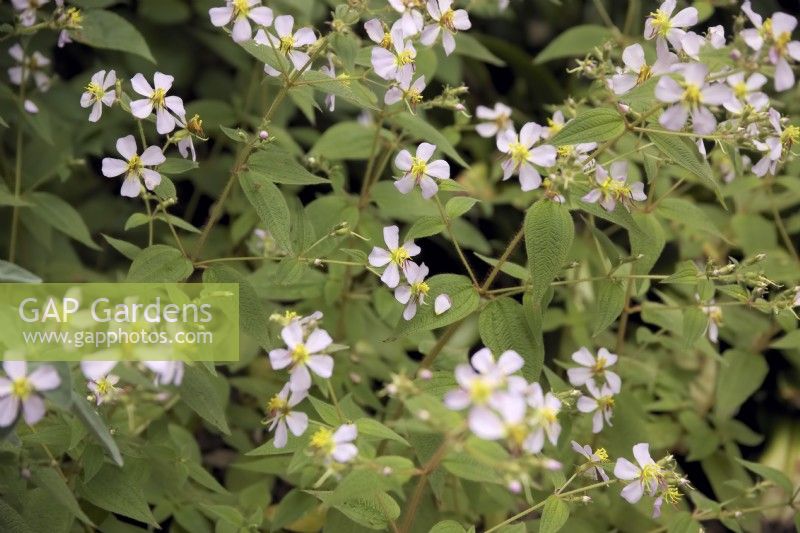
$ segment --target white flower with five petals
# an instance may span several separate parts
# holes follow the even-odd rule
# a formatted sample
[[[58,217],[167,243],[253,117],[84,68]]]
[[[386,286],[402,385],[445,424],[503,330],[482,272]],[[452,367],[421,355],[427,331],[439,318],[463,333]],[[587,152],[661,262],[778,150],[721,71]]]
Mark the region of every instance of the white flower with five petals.
[[[502,164],[503,174],[503,181],[518,173],[522,191],[529,191],[538,188],[541,184],[541,176],[534,165],[541,167],[550,167],[555,164],[557,152],[555,147],[546,144],[533,147],[542,137],[543,129],[540,125],[530,121],[522,127],[518,136],[513,130],[507,130],[497,137],[496,143],[499,150],[509,156]]]
[[[287,382],[278,394],[274,395],[268,403],[267,408],[269,415],[267,422],[269,431],[275,431],[275,436],[273,442],[275,448],[284,448],[287,443],[289,430],[296,438],[304,434],[308,426],[308,414],[291,410],[307,397],[307,390],[291,391],[289,384]]]
[[[618,95],[623,95],[635,87],[641,85],[653,76],[660,76],[670,71],[672,67],[678,60],[677,55],[669,51],[665,40],[659,40],[656,45],[657,53],[656,61],[652,65],[648,65],[645,58],[643,47],[639,43],[628,46],[623,51],[622,58],[625,68],[613,76],[609,82],[610,88]]]
[[[28,375],[28,364],[24,361],[5,360],[2,365],[7,377],[0,377],[0,427],[7,427],[13,423],[21,411],[24,419],[27,424],[32,426],[45,415],[45,404],[40,392],[56,389],[61,383],[59,375],[52,365],[40,365]]]
[[[401,71],[407,77],[406,71],[414,72],[415,66],[416,50],[410,40],[405,39],[402,28],[396,26],[391,29],[387,47],[382,46],[374,47],[371,52],[371,64],[376,74],[386,80],[395,80],[400,78]]]
[[[592,430],[594,434],[598,433],[603,430],[604,423],[611,426],[611,419],[613,414],[614,398],[614,393],[610,387],[605,384],[599,389],[592,380],[586,382],[586,386],[591,396],[582,395],[577,402],[577,409],[583,413],[594,413],[592,420]]]
[[[257,44],[261,45],[270,46],[279,53],[288,58],[295,69],[300,70],[304,68],[310,63],[311,59],[309,55],[300,49],[315,43],[317,38],[313,30],[309,27],[303,27],[294,32],[294,18],[289,15],[283,15],[275,18],[274,27],[277,36],[268,31],[261,29],[257,32],[254,39]],[[275,77],[280,76],[280,72],[268,64],[265,64],[265,72],[269,75]]]
[[[423,305],[430,289],[429,285],[424,281],[429,272],[428,268],[423,262],[421,265],[408,261],[403,271],[405,278],[405,283],[398,285],[394,293],[396,300],[405,305],[403,317],[407,321],[412,319],[416,314],[419,305]]]
[[[334,431],[324,427],[316,431],[309,441],[310,446],[321,453],[324,457],[326,462],[335,461],[341,463],[346,463],[352,461],[358,454],[358,450],[353,441],[358,437],[358,431],[355,424],[345,424],[340,426]]]
[[[463,9],[452,10],[452,0],[427,0],[427,10],[434,22],[424,27],[419,40],[426,46],[431,46],[442,32],[442,43],[446,55],[450,55],[455,49],[456,45],[454,36],[457,31],[464,31],[471,28],[471,24],[467,11]]]
[[[476,107],[476,117],[484,122],[476,124],[476,131],[481,137],[488,138],[498,136],[509,130],[513,132],[513,124],[511,120],[512,109],[503,103],[498,102],[491,108],[480,105]]]
[[[686,33],[685,29],[698,23],[698,12],[696,8],[692,7],[688,7],[683,9],[674,15],[672,15],[676,7],[676,0],[665,0],[656,11],[651,13],[645,22],[644,37],[649,40],[654,38],[665,39],[677,50],[681,50],[681,40]]]
[[[167,96],[167,92],[171,89],[175,77],[158,72],[154,73],[154,87],[150,85],[141,73],[135,75],[131,80],[131,84],[135,92],[146,98],[130,101],[131,112],[136,118],[143,119],[149,117],[154,110],[156,114],[156,128],[158,133],[163,135],[173,131],[176,124],[176,117],[182,117],[186,115],[182,99],[177,96]]]
[[[270,8],[261,5],[261,0],[227,0],[225,6],[210,8],[209,14],[212,24],[217,27],[222,27],[234,21],[231,33],[233,41],[239,43],[251,39],[252,33],[251,21],[263,26],[270,26],[273,21],[273,13]]]
[[[614,474],[619,480],[630,481],[621,491],[621,496],[631,504],[638,502],[645,493],[651,496],[655,495],[663,483],[664,474],[661,468],[651,457],[649,451],[649,443],[640,443],[633,446],[633,454],[639,466],[624,458],[619,458],[615,465]]]
[[[668,76],[662,76],[656,85],[655,94],[658,100],[672,105],[662,113],[659,122],[664,128],[674,131],[682,130],[691,114],[692,127],[694,132],[701,135],[707,135],[713,133],[716,128],[717,120],[707,106],[721,105],[732,98],[732,92],[726,84],[707,81],[708,67],[701,63],[691,63],[675,69],[683,75],[682,84]]]
[[[116,75],[114,69],[108,72],[101,70],[94,74],[82,94],[80,101],[81,107],[85,108],[92,107],[89,118],[89,122],[97,122],[101,117],[103,104],[110,108],[116,100],[116,90],[111,88],[116,84]]]
[[[405,174],[395,182],[395,186],[402,194],[409,194],[415,185],[419,185],[423,198],[431,198],[439,190],[434,178],[440,180],[450,179],[450,166],[445,160],[439,160],[429,161],[436,149],[436,145],[424,142],[417,147],[415,157],[406,149],[399,152],[395,159],[395,166]]]
[[[405,269],[410,259],[420,253],[420,247],[414,244],[413,240],[407,241],[401,246],[399,243],[399,230],[398,226],[394,225],[383,228],[383,232],[384,240],[388,249],[384,249],[379,247],[373,247],[368,259],[370,265],[374,267],[386,267],[380,279],[390,288],[395,288],[399,284],[401,271]]]
[[[575,387],[579,387],[591,382],[598,386],[602,384],[601,378],[607,384],[613,393],[618,394],[621,389],[621,380],[618,374],[608,369],[616,363],[618,359],[617,355],[609,352],[606,348],[599,348],[596,359],[587,348],[583,347],[571,355],[572,360],[582,366],[568,369],[567,374],[570,384]]]
[[[319,376],[326,379],[331,377],[334,364],[333,357],[321,352],[333,343],[329,334],[324,329],[315,329],[305,338],[303,326],[295,320],[281,330],[281,336],[288,348],[274,349],[269,352],[269,358],[273,369],[278,370],[290,367],[290,390],[295,391],[308,390],[311,386],[311,377],[309,369]]]
[[[161,175],[156,171],[145,166],[156,166],[162,164],[166,159],[160,147],[156,146],[147,147],[140,156],[137,152],[137,145],[133,135],[128,135],[117,140],[116,145],[117,150],[124,159],[106,158],[102,160],[102,174],[108,178],[124,175],[124,180],[121,190],[121,196],[136,197],[141,193],[141,182],[143,181],[146,188],[152,192],[161,182]]]
[[[797,20],[794,16],[781,12],[776,12],[769,19],[765,20],[752,10],[751,4],[748,0],[742,6],[742,10],[748,17],[755,27],[742,30],[740,34],[748,46],[754,50],[760,51],[765,43],[769,45],[768,56],[769,61],[775,66],[774,83],[776,91],[782,91],[793,88],[795,84],[794,73],[787,57],[800,62],[800,41],[793,41],[791,35],[797,25]]]

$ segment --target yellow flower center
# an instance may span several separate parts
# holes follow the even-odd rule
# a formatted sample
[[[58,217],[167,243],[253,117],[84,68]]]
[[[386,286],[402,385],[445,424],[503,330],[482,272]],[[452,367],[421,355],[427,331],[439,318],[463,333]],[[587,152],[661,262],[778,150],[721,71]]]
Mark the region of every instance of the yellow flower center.
[[[550,407],[542,407],[539,411],[540,416],[543,421],[549,425],[554,423],[557,419],[557,411]]]
[[[411,286],[412,293],[416,296],[423,296],[427,295],[430,289],[428,284],[424,282],[420,282],[416,283],[413,283]]]
[[[601,410],[612,409],[615,403],[613,396],[603,396],[597,400],[599,406]]]
[[[593,373],[597,374],[603,372],[608,361],[602,356],[598,356],[593,367]],[[612,180],[606,180],[609,181],[614,181]]]
[[[166,91],[161,88],[157,88],[153,93],[150,99],[155,107],[158,108],[164,107],[165,103]]]
[[[267,405],[267,409],[270,414],[276,415],[280,413],[284,413],[288,411],[288,404],[287,400],[282,398],[276,394],[269,401]]]
[[[393,41],[390,33],[389,32],[385,32],[383,37],[380,43],[380,46],[386,49],[391,49],[393,45]]]
[[[560,123],[555,122],[552,118],[547,118],[548,131],[551,136],[559,132],[565,125]],[[505,119],[507,118],[503,117]]]
[[[609,458],[607,451],[603,448],[600,448],[594,451],[594,455],[601,461],[599,462],[607,462]]]
[[[668,14],[661,10],[650,13],[651,23],[656,35],[663,37],[666,37],[669,31],[672,27],[669,14]]]
[[[76,29],[81,27],[83,19],[82,13],[79,9],[74,7],[70,7],[67,11],[66,16],[66,23],[68,27]]]
[[[509,440],[519,447],[525,440],[528,434],[528,430],[526,426],[522,424],[513,424],[507,427],[507,431]]]
[[[292,352],[291,357],[294,364],[304,364],[309,360],[310,354],[308,350],[304,344],[300,343],[295,346]]]
[[[710,320],[716,323],[721,323],[722,319],[722,309],[718,307],[711,307],[708,311],[708,315]]]
[[[412,63],[414,60],[414,53],[410,50],[404,50],[397,54],[396,59],[396,65],[401,66]]]
[[[11,395],[20,398],[18,399],[24,400],[32,393],[33,387],[29,380],[25,377],[15,379],[12,383]]]
[[[523,145],[519,142],[512,142],[509,146],[509,151],[511,158],[516,166],[520,166],[522,164],[527,161],[529,154],[529,150]]]
[[[405,92],[405,98],[410,104],[415,105],[421,102],[423,98],[422,94],[416,88],[412,88]]]
[[[649,65],[645,65],[641,67],[638,73],[637,78],[636,85],[640,85],[649,79],[652,75],[652,69]]]
[[[85,90],[93,96],[96,101],[102,99],[105,94],[105,91],[102,86],[94,82],[90,82],[86,87]]]
[[[95,382],[96,389],[96,393],[101,396],[105,396],[111,393],[114,389],[113,384],[106,378],[101,378]]]
[[[664,500],[671,504],[677,504],[681,500],[682,496],[681,492],[674,486],[670,486],[664,493]]]
[[[733,87],[734,93],[737,98],[742,99],[746,97],[748,90],[744,81],[738,83]]]
[[[574,147],[571,145],[564,145],[557,148],[557,156],[563,158],[567,158],[571,156],[574,152]]]
[[[455,31],[454,22],[454,12],[451,8],[441,14],[441,17],[439,22],[441,26],[446,28],[451,31]]]
[[[791,33],[787,32],[784,32],[775,38],[775,46],[776,50],[780,56],[786,55],[788,43],[791,41]]]
[[[127,173],[132,173],[139,174],[142,165],[140,157],[138,155],[134,154],[130,159],[127,164]]]
[[[280,38],[280,51],[286,55],[294,46],[294,36],[288,35]]]
[[[330,453],[333,449],[335,444],[333,440],[333,432],[329,429],[325,428],[321,428],[314,433],[310,440],[310,444],[313,448]]]
[[[692,84],[686,84],[684,92],[682,98],[685,103],[692,107],[696,107],[700,103],[701,97],[701,92],[700,88],[696,85]]]
[[[198,114],[196,114],[187,122],[187,130],[195,135],[202,137],[204,136],[203,122]]]
[[[233,0],[234,16],[235,18],[248,16],[250,9],[250,7],[247,0]]]
[[[489,399],[492,392],[492,387],[484,380],[480,378],[476,378],[470,383],[469,392],[470,397],[473,403],[478,404],[485,404]]]
[[[648,484],[653,481],[658,481],[662,477],[662,473],[661,469],[656,463],[651,463],[644,466],[641,471],[640,478],[643,483]]]
[[[794,144],[800,140],[800,127],[794,125],[790,125],[785,128],[781,134],[781,141],[784,146],[787,150],[791,148]]]
[[[762,26],[759,31],[763,37],[769,37],[772,33],[772,18],[768,18],[763,21],[763,22]]]
[[[427,166],[425,161],[416,157],[412,157],[412,163],[410,172],[414,177],[418,179],[427,172]]]
[[[390,255],[390,259],[395,265],[401,266],[411,257],[409,253],[406,249],[401,247],[391,251]]]

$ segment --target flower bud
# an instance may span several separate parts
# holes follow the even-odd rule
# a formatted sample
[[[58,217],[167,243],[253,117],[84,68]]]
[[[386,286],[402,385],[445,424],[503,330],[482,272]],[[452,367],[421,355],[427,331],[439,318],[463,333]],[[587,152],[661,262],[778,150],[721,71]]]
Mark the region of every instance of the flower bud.
[[[269,136],[268,132],[265,130],[261,130],[259,133],[259,138],[262,140],[267,140]]]

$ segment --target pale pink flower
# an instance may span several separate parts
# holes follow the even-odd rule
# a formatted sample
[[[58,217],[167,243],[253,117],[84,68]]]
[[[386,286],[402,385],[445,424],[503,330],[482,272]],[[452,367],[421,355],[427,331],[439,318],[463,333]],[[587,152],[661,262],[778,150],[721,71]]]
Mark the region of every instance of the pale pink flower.
[[[333,341],[328,333],[322,329],[315,329],[305,338],[303,325],[294,320],[281,330],[281,337],[288,347],[269,351],[269,358],[273,369],[279,370],[290,366],[290,387],[292,391],[299,391],[308,390],[311,386],[311,377],[309,369],[319,376],[326,379],[331,377],[334,365],[333,357],[322,352],[331,345]]]
[[[132,134],[117,140],[116,145],[117,150],[124,159],[106,158],[102,159],[102,171],[103,175],[110,178],[125,174],[124,180],[121,190],[121,196],[136,197],[141,193],[141,182],[143,181],[146,188],[152,192],[161,182],[161,175],[156,171],[145,166],[156,166],[162,164],[166,159],[160,147],[154,146],[147,147],[142,154],[138,156],[136,141]]]
[[[0,427],[7,427],[15,421],[20,411],[26,423],[31,426],[38,422],[45,414],[45,406],[43,397],[38,393],[55,389],[60,386],[61,380],[58,373],[52,365],[39,365],[28,375],[28,364],[24,361],[17,361],[5,360],[2,365],[7,377],[0,377]]]
[[[210,8],[209,14],[212,24],[217,27],[224,27],[232,21],[234,22],[231,33],[234,42],[243,42],[252,38],[252,31],[250,20],[261,26],[270,26],[273,21],[273,13],[270,8],[261,5],[261,0],[227,0],[225,6]]]
[[[508,156],[502,164],[503,172],[503,181],[518,173],[522,191],[536,190],[541,184],[541,176],[534,165],[541,167],[552,167],[555,163],[557,153],[555,147],[546,144],[533,147],[542,137],[543,129],[540,125],[530,121],[522,127],[518,135],[511,130],[507,130],[497,137],[496,143],[499,150]]]
[[[398,286],[400,279],[401,270],[404,270],[409,263],[411,258],[419,254],[421,250],[412,240],[407,241],[401,246],[399,243],[399,230],[398,226],[394,225],[383,228],[383,233],[384,239],[387,249],[377,247],[373,247],[368,259],[370,265],[374,267],[386,267],[380,279],[390,288],[394,288]]]
[[[131,80],[131,84],[135,92],[146,98],[130,101],[131,112],[136,118],[145,119],[155,110],[156,116],[156,128],[159,134],[167,134],[174,130],[176,123],[176,117],[182,117],[186,115],[182,99],[177,96],[167,96],[167,92],[171,89],[175,77],[157,71],[154,75],[154,84],[152,88],[141,73],[136,74]]]
[[[424,27],[419,40],[426,46],[431,46],[437,39],[441,30],[442,36],[442,43],[446,55],[450,55],[454,50],[456,45],[454,35],[458,31],[464,31],[471,28],[471,24],[467,11],[463,9],[452,10],[452,0],[427,0],[427,10],[434,22]]]
[[[436,145],[424,142],[417,147],[415,156],[411,155],[409,151],[405,149],[399,152],[395,159],[395,166],[405,174],[395,182],[395,186],[402,194],[409,194],[416,184],[420,187],[423,197],[427,199],[433,196],[439,190],[434,178],[440,180],[450,179],[450,166],[445,160],[438,160],[430,161],[436,149]]]

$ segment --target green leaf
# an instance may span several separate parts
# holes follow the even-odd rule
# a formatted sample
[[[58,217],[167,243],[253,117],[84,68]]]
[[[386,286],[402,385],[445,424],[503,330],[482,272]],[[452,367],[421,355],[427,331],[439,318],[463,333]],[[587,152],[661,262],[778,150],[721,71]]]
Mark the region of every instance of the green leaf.
[[[684,137],[666,133],[649,132],[648,137],[664,154],[677,165],[687,170],[698,178],[708,187],[714,191],[720,203],[725,205],[718,183],[714,178],[711,168],[706,160],[701,157],[694,143]]]
[[[43,280],[34,274],[15,264],[4,260],[0,260],[0,282],[41,283]]]
[[[581,143],[606,141],[619,136],[625,131],[625,124],[623,118],[617,110],[606,108],[598,108],[581,112],[573,119],[566,123],[566,125],[551,138],[547,142],[556,146],[577,144]]]
[[[453,274],[439,274],[426,281],[430,288],[427,299],[427,305],[419,306],[416,315],[409,321],[402,320],[396,331],[396,336],[407,336],[420,331],[425,331],[440,328],[456,322],[469,315],[478,308],[480,301],[480,295],[467,277]],[[448,294],[453,304],[449,310],[438,316],[434,313],[433,301],[439,294]]]
[[[80,214],[69,204],[59,197],[49,193],[41,192],[30,193],[29,198],[36,206],[30,210],[32,214],[55,229],[95,250],[100,250],[99,246],[92,240],[89,231]]]
[[[800,348],[800,329],[790,332],[778,339],[774,341],[770,344],[770,347],[781,349],[796,349]],[[2,279],[1,275],[0,279]]]
[[[456,45],[455,54],[474,59],[497,66],[504,66],[505,62],[496,56],[483,45],[477,37],[479,35],[474,32],[467,33],[461,32],[457,32],[455,36]]]
[[[84,44],[97,48],[117,50],[138,55],[156,64],[156,62],[145,40],[136,28],[125,19],[113,12],[102,10],[91,9],[83,12],[83,18],[80,30],[73,30],[69,32],[75,40]]]
[[[269,320],[269,316],[261,302],[252,284],[237,271],[225,265],[213,265],[203,272],[203,281],[207,283],[237,283],[239,287],[239,306],[240,326],[241,330],[250,336],[263,346],[268,346],[272,344],[272,339],[269,328],[265,327]]]
[[[2,498],[0,498],[0,530],[10,533],[35,533],[26,522],[24,518],[20,515],[18,511],[12,507]]]
[[[563,205],[544,199],[534,204],[526,213],[524,224],[526,250],[533,283],[532,293],[534,302],[540,302],[551,283],[561,271],[566,261],[574,236],[574,224],[569,212]]]
[[[522,356],[525,362],[522,371],[525,378],[529,380],[536,380],[540,374],[544,358],[543,346],[534,335],[526,320],[523,307],[520,303],[509,297],[501,297],[491,301],[482,311],[479,317],[479,331],[483,344],[491,349],[497,358],[505,350],[514,350]]]
[[[683,348],[691,348],[703,335],[706,331],[709,325],[709,317],[698,307],[690,307],[682,311],[683,322],[682,337]]]
[[[753,462],[738,458],[734,459],[752,472],[764,479],[770,481],[782,489],[783,489],[786,494],[793,494],[793,486],[792,482],[786,474],[776,469],[759,463]]]
[[[726,240],[726,238],[704,211],[693,202],[680,198],[666,198],[661,201],[656,209],[656,213],[660,216],[691,228],[709,233],[721,239]]]
[[[448,217],[452,218],[456,218],[461,216],[468,212],[479,200],[478,199],[466,196],[456,196],[447,201],[445,208],[445,211]]]
[[[741,350],[733,349],[726,352],[723,358],[717,380],[715,413],[722,418],[730,418],[737,412],[739,408],[761,385],[767,374],[769,367],[762,355]]]
[[[617,318],[622,313],[625,303],[625,289],[620,281],[608,279],[601,280],[596,283],[597,289],[596,297],[593,314],[593,328],[592,337],[596,336],[607,329]]]
[[[239,175],[240,184],[247,198],[261,220],[269,230],[276,241],[283,249],[289,251],[293,249],[290,237],[290,215],[288,206],[282,193],[272,181],[268,181],[264,176],[253,172],[245,172]]]
[[[526,282],[530,280],[530,273],[527,268],[517,264],[506,261],[500,266],[500,271],[514,278]],[[475,252],[476,256],[491,266],[497,266],[498,260]]]
[[[570,513],[568,505],[561,499],[554,495],[547,498],[543,507],[539,530],[540,533],[555,533],[561,529],[567,521]]]
[[[428,533],[467,533],[463,526],[457,522],[453,520],[446,520],[437,523],[430,529]]]
[[[316,142],[308,155],[319,157],[323,157],[329,160],[366,160],[372,155],[375,138],[375,127],[368,127],[353,121],[345,121],[336,124],[325,131]],[[381,130],[381,136],[388,139],[391,134],[386,130]]]
[[[400,517],[400,508],[396,501],[386,492],[373,492],[375,493],[362,495],[355,498],[348,499],[343,502],[333,506],[353,521],[368,528],[378,530],[383,530],[387,529],[389,523]]]
[[[437,148],[465,168],[470,167],[467,163],[458,153],[450,141],[436,128],[417,115],[413,115],[407,112],[403,112],[391,118],[390,121],[401,128],[414,139],[431,143],[437,146]]]
[[[376,105],[377,101],[375,94],[359,81],[354,79],[332,78],[323,72],[312,70],[308,70],[301,77],[302,80],[315,90],[324,94],[334,94],[337,98],[341,98],[351,103],[360,108],[378,110]]]
[[[317,176],[311,173],[298,163],[292,155],[274,144],[269,144],[251,154],[247,166],[251,173],[270,182],[291,185],[305,185],[326,184],[330,183],[328,179]]]
[[[551,41],[537,56],[534,60],[534,64],[540,64],[555,59],[565,58],[585,55],[592,51],[595,47],[600,46],[613,37],[613,31],[603,26],[595,25],[578,25],[567,30]]]
[[[111,237],[105,234],[102,234],[103,238],[118,252],[130,260],[133,261],[141,251],[141,248],[136,245],[129,242]]]
[[[632,264],[632,273],[636,275],[645,275],[649,273],[659,258],[665,246],[666,242],[665,234],[663,229],[656,217],[649,213],[642,213],[638,212],[633,214],[634,221],[643,230],[640,232],[630,232],[629,235],[632,255],[641,255],[642,257]],[[636,280],[637,285],[641,286],[646,280]]]
[[[72,410],[77,417],[89,432],[94,435],[114,462],[119,466],[123,466],[123,459],[119,449],[116,443],[105,424],[94,409],[85,398],[72,390],[71,396],[72,400],[71,405]]]
[[[364,435],[364,436],[375,437],[380,439],[391,440],[402,444],[406,446],[410,446],[409,442],[394,431],[378,421],[370,418],[361,418],[355,422],[357,427],[359,436]]]
[[[428,237],[438,234],[445,230],[446,226],[440,216],[422,216],[417,218],[413,224],[408,230],[405,237],[407,240]]]
[[[193,273],[193,264],[178,249],[165,245],[153,245],[141,251],[132,262],[127,278],[127,282],[179,282],[188,278]]]
[[[72,491],[61,476],[53,468],[39,468],[32,471],[32,479],[35,484],[47,492],[52,499],[65,507],[75,516],[84,523],[90,526],[94,526],[91,520],[86,515],[81,508]]]
[[[231,433],[226,419],[225,410],[228,400],[227,394],[228,386],[226,380],[219,376],[214,376],[199,366],[186,366],[184,377],[179,388],[182,401],[201,417],[227,435]]]
[[[157,168],[162,173],[168,175],[181,174],[198,168],[198,163],[190,159],[178,158],[170,157],[172,158],[166,158],[166,161]]]
[[[109,465],[104,465],[98,473],[89,482],[84,484],[80,490],[83,497],[96,506],[111,512],[122,515],[158,528],[157,521],[151,512],[137,476],[140,474],[132,469],[124,469]]]

